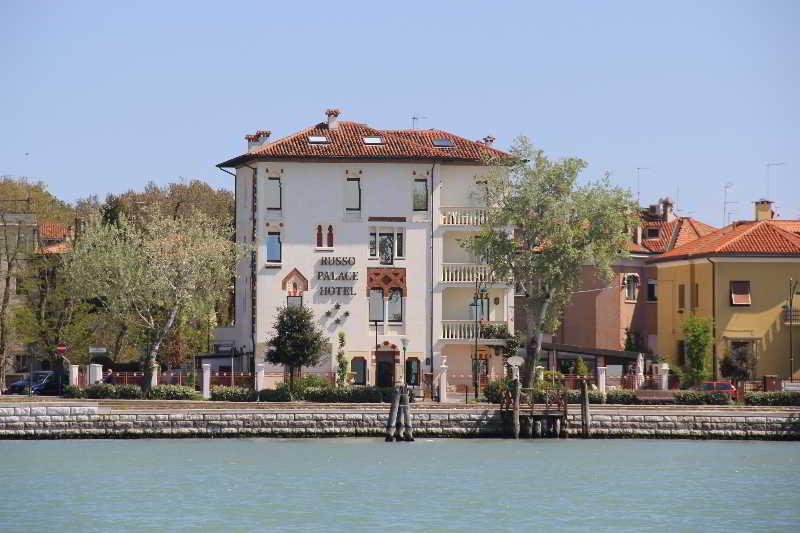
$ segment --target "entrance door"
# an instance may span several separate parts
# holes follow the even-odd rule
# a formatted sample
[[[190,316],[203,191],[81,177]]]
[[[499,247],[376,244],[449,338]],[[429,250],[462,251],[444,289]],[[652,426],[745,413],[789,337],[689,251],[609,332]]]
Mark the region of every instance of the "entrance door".
[[[394,355],[382,354],[377,356],[376,367],[376,386],[381,387],[392,387],[394,384]]]

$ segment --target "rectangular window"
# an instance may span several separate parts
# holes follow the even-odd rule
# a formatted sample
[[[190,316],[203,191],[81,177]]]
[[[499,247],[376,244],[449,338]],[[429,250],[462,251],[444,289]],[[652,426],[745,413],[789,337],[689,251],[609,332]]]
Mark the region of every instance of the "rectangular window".
[[[366,360],[362,357],[356,357],[351,360],[351,370],[354,374],[354,385],[366,385]]]
[[[684,366],[686,362],[685,345],[685,341],[680,339],[677,343],[677,357],[679,366]]]
[[[413,200],[413,211],[428,211],[428,188],[426,179],[414,179]]]
[[[267,262],[280,263],[281,261],[281,236],[279,232],[269,232],[266,239],[266,258]]]
[[[379,233],[379,246],[380,264],[389,265],[393,264],[394,252],[394,233]]]
[[[476,307],[478,312],[477,320],[488,321],[489,317],[489,298],[479,298],[473,301],[470,305],[470,319],[474,321],[476,318]]]
[[[369,237],[369,257],[377,257],[377,232],[370,232]]]
[[[402,295],[402,290],[398,288],[391,289],[387,305],[388,309],[388,318],[389,322],[403,322]]]
[[[751,300],[750,281],[730,281],[730,301],[732,306],[751,306]]]
[[[656,280],[647,280],[647,293],[646,297],[648,302],[657,302],[656,285]]]
[[[404,234],[399,231],[396,234],[396,255],[399,259],[404,257]]]
[[[357,212],[361,211],[361,189],[360,178],[347,178],[346,184],[345,203],[346,211],[353,212]]]
[[[647,231],[646,238],[649,239],[658,239],[660,234],[660,232],[659,228],[648,228]]]
[[[683,284],[679,284],[678,287],[678,308],[680,309],[684,309],[685,307],[685,285]]]
[[[637,302],[638,298],[639,278],[637,275],[628,274],[630,275],[625,276],[625,300],[628,302]]]
[[[289,295],[291,296],[287,296],[287,307],[302,307],[302,296],[300,295],[295,296]]]
[[[379,288],[375,289],[370,289],[369,294],[369,322],[384,322],[384,309],[383,290]]]
[[[280,211],[282,208],[282,188],[281,179],[278,177],[271,177],[267,179],[266,190],[266,207],[268,211]]]
[[[692,295],[691,293],[692,306],[693,310],[699,306],[699,284],[695,283],[693,285]]]

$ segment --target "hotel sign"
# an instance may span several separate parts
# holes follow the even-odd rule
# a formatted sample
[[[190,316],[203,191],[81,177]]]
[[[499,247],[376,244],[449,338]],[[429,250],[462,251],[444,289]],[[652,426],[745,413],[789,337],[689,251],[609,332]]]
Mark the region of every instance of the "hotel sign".
[[[328,267],[341,266],[348,267],[355,266],[356,262],[355,257],[322,257],[319,263],[319,268],[316,273],[316,279],[318,282],[323,281],[340,282],[345,281],[358,281],[358,272],[347,270],[322,269],[322,267]],[[356,296],[355,289],[353,286],[340,285],[320,285],[318,289],[318,294],[324,296]]]

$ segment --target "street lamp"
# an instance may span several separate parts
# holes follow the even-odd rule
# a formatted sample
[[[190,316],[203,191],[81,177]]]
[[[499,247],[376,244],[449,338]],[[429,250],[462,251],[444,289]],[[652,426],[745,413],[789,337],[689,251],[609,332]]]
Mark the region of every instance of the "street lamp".
[[[484,299],[488,291],[485,281],[481,281],[476,275],[475,290],[472,304],[475,320],[474,345],[472,366],[473,376],[474,399],[478,401],[478,379],[478,345],[480,334],[480,324],[482,305],[478,302]]]
[[[403,354],[403,365],[402,369],[403,381],[403,390],[406,391],[408,383],[407,375],[406,360],[406,351],[409,341],[408,336],[402,335],[400,341],[402,346]]]

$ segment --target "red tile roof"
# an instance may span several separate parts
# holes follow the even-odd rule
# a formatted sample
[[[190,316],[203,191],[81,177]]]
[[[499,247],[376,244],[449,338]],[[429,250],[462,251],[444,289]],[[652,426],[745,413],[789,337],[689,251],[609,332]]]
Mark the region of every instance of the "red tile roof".
[[[41,254],[47,255],[52,254],[61,254],[65,253],[69,251],[70,247],[69,243],[64,242],[60,242],[41,247],[38,251]]]
[[[712,232],[715,228],[691,217],[680,217],[669,221],[659,221],[651,220],[642,222],[642,235],[640,244],[632,243],[628,246],[631,253],[639,253],[662,254],[678,246],[691,242]],[[659,228],[659,234],[658,238],[647,238],[647,231],[652,228]]]
[[[715,231],[690,243],[679,246],[668,252],[649,261],[656,262],[714,256],[761,256],[800,257],[800,236],[783,228],[800,226],[800,221],[783,221],[765,220],[737,222]]]
[[[365,124],[338,120],[336,128],[330,129],[326,123],[320,123],[278,140],[267,143],[249,152],[219,164],[220,167],[233,167],[253,159],[270,160],[315,159],[349,160],[433,160],[480,163],[489,158],[509,158],[509,153],[493,148],[482,142],[469,140],[441,130],[379,130]],[[445,138],[453,141],[454,147],[435,147],[432,142],[434,138]],[[363,137],[380,137],[385,141],[381,144],[365,144]],[[309,143],[309,136],[327,137],[328,143]]]

